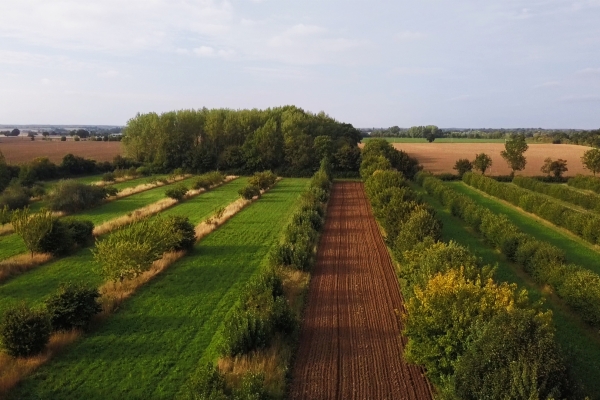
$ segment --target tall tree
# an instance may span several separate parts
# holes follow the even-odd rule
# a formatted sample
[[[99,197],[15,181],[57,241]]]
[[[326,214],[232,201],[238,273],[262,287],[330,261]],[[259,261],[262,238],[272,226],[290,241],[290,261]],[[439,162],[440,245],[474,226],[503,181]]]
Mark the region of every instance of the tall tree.
[[[593,172],[594,175],[600,171],[600,149],[595,148],[585,151],[581,159],[583,166],[587,169]]]
[[[484,175],[486,170],[490,167],[492,166],[492,161],[491,157],[484,153],[479,153],[481,154],[476,154],[474,161],[472,163],[474,169],[481,172],[483,176]]]
[[[505,159],[512,171],[513,176],[516,171],[520,171],[524,169],[526,165],[526,159],[523,154],[528,150],[528,146],[526,142],[525,134],[519,134],[513,136],[505,142],[505,150],[501,152],[501,156]]]
[[[28,207],[23,209],[13,210],[12,215],[11,222],[15,231],[22,239],[33,257],[34,252],[38,250],[40,243],[44,237],[52,228],[54,222],[54,218],[49,210],[42,209],[40,212],[31,214]]]
[[[545,159],[545,163],[541,168],[541,172],[549,175],[553,174],[555,178],[560,178],[564,172],[568,171],[567,165],[567,161],[562,159],[554,161],[549,157]]]

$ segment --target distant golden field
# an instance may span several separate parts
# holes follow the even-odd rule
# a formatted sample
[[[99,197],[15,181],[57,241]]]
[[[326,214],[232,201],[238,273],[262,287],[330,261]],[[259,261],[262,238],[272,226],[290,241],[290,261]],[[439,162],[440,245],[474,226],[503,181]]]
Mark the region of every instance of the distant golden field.
[[[86,141],[82,141],[76,142],[70,139],[63,143],[59,140],[45,141],[38,137],[34,142],[25,137],[0,137],[0,150],[4,155],[8,164],[20,164],[28,162],[39,157],[48,157],[53,163],[60,163],[63,157],[67,154],[71,153],[75,155],[100,161],[112,161],[115,156],[123,153],[121,142],[114,141],[110,142]]]
[[[456,161],[461,158],[466,158],[472,161],[477,153],[486,153],[493,159],[493,165],[486,173],[486,175],[508,175],[511,171],[506,162],[499,154],[504,148],[504,143],[392,143],[396,149],[401,150],[418,159],[425,169],[435,173],[455,173],[453,167]],[[573,176],[577,174],[592,175],[589,171],[584,169],[581,162],[581,157],[585,151],[591,148],[583,146],[562,144],[529,144],[529,149],[524,154],[527,160],[526,169],[519,173],[526,176],[544,175],[539,171],[546,158],[558,159],[559,158],[567,160],[568,171],[564,176]]]

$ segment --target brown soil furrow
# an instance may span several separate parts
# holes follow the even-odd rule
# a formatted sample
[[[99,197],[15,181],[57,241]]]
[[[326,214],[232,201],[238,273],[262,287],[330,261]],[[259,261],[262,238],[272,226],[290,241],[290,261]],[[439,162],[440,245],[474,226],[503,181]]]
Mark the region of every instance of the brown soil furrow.
[[[290,399],[432,399],[432,390],[419,367],[405,364],[402,354],[405,342],[401,337],[401,324],[398,315],[403,308],[403,300],[400,293],[393,265],[373,216],[361,183],[345,182],[334,184],[329,205],[327,219],[321,239],[310,288],[290,390]]]

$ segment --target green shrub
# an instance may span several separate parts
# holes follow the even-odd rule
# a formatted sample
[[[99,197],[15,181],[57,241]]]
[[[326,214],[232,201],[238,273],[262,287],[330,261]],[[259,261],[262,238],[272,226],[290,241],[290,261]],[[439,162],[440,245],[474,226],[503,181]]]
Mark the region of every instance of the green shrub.
[[[71,180],[63,180],[58,183],[50,194],[48,200],[49,208],[55,211],[77,212],[97,206],[113,192],[114,188],[107,188],[94,185],[88,185]]]
[[[94,222],[87,220],[83,220],[70,217],[67,217],[60,220],[67,228],[70,232],[72,238],[75,244],[80,247],[84,247],[88,245],[93,242],[94,236],[93,238]]]
[[[141,166],[136,169],[136,175],[141,176],[150,176],[152,173],[151,168],[150,168],[146,166]]]
[[[204,400],[228,400],[231,398],[224,378],[218,369],[211,364],[206,364],[205,366],[201,367],[198,373],[194,378],[190,386],[189,392],[189,396],[191,399]]]
[[[194,245],[196,241],[195,233],[195,229],[194,225],[190,222],[188,217],[176,215],[167,217],[165,223],[168,228],[181,238],[173,247],[172,250],[178,251],[183,250],[187,250],[191,249]]]
[[[16,357],[24,357],[38,354],[44,350],[49,341],[51,330],[51,324],[48,316],[44,311],[30,309],[27,305],[23,304],[10,308],[4,314],[0,328],[0,340],[6,352],[10,355]]]
[[[67,140],[66,136],[61,136],[60,141],[67,141]]]
[[[70,253],[74,245],[73,237],[67,226],[60,220],[54,220],[51,228],[41,239],[35,251],[41,253],[50,253],[56,256],[61,256]]]
[[[247,185],[239,190],[238,193],[243,199],[250,200],[255,197],[260,195],[260,189],[258,186],[252,185]]]
[[[578,174],[574,177],[569,179],[567,183],[570,186],[577,188],[586,190],[590,190],[599,194],[600,194],[600,177],[590,176],[586,176]]]
[[[107,182],[114,182],[116,178],[115,175],[115,173],[111,172],[106,172],[102,177],[102,181]]]
[[[10,184],[0,195],[0,208],[6,207],[10,210],[20,209],[28,206],[30,201],[30,197],[25,189],[21,186],[17,184]]]
[[[97,288],[86,287],[79,285],[68,284],[61,286],[57,292],[45,301],[45,305],[49,315],[52,328],[55,331],[64,331],[74,329],[86,329],[93,316],[102,311],[102,308],[98,301],[100,295]]]
[[[262,172],[258,172],[248,179],[249,184],[257,187],[262,190],[265,190],[269,188],[274,185],[278,177],[270,171],[264,171]]]
[[[188,191],[188,188],[183,184],[178,184],[168,188],[165,192],[166,196],[176,200],[179,201],[183,200]]]
[[[234,392],[234,400],[267,400],[271,399],[265,387],[265,379],[263,373],[258,373],[248,372],[243,376],[241,384]]]

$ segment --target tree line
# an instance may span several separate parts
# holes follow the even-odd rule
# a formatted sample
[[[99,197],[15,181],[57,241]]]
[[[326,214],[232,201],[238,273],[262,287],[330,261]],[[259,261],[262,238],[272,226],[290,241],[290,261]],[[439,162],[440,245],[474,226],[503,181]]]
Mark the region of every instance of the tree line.
[[[173,111],[160,114],[154,113],[138,114],[128,121],[123,133],[123,142],[128,156],[139,162],[147,163],[162,171],[180,168],[193,172],[202,172],[217,169],[240,174],[266,170],[271,170],[280,175],[295,176],[311,176],[318,168],[323,157],[331,160],[335,172],[348,174],[356,173],[360,164],[360,151],[357,146],[361,138],[359,131],[349,124],[341,123],[323,113],[314,114],[292,106],[261,110],[202,109]]]

